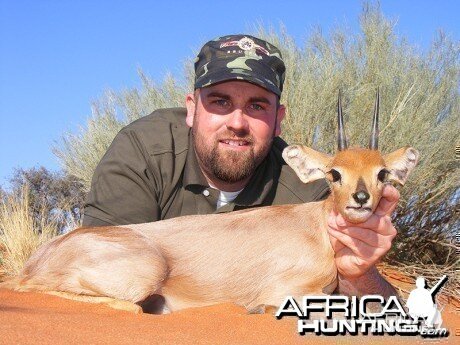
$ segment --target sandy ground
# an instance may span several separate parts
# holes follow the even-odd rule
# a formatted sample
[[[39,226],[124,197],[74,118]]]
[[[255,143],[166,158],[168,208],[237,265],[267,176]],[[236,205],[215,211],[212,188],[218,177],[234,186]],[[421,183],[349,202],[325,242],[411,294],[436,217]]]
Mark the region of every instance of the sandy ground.
[[[403,344],[429,343],[434,344],[460,344],[460,312],[451,304],[443,311],[444,327],[448,328],[450,333],[449,338],[439,339],[424,339],[417,337],[385,336],[340,336],[332,337],[309,335],[301,336],[296,333],[296,319],[276,320],[274,316],[268,314],[260,315],[248,315],[244,309],[230,304],[218,305],[210,307],[191,309],[167,315],[132,314],[127,312],[114,310],[105,306],[72,301],[49,295],[34,293],[21,293],[0,289],[0,344],[176,344],[304,344],[308,343],[323,344],[388,344],[392,343]]]

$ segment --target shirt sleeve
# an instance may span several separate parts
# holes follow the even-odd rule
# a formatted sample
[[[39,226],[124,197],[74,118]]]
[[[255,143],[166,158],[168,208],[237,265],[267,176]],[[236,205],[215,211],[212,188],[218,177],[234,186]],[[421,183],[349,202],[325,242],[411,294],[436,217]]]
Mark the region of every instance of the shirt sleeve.
[[[154,160],[149,155],[134,131],[124,129],[119,132],[96,168],[92,179],[91,188],[86,200],[84,207],[83,226],[123,225],[156,221],[160,219],[160,212],[158,200],[159,180],[159,169]]]

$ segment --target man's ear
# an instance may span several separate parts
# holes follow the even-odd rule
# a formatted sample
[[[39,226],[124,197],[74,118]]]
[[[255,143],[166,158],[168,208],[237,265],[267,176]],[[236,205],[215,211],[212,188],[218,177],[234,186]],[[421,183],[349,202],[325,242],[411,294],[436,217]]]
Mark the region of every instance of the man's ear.
[[[284,148],[282,155],[287,164],[294,170],[302,182],[307,183],[324,177],[327,170],[327,166],[333,158],[328,155],[314,150],[308,147],[299,145],[292,145]]]
[[[281,123],[285,117],[286,111],[286,109],[284,105],[280,105],[277,110],[277,114],[275,128],[275,136],[279,136],[281,133]]]
[[[193,125],[195,112],[196,106],[195,96],[194,93],[190,93],[186,95],[186,107],[187,111],[186,120],[186,124],[191,128]]]
[[[409,175],[418,162],[419,156],[419,152],[415,149],[411,147],[405,147],[383,156],[386,166],[389,171],[388,179],[395,182],[403,186]]]

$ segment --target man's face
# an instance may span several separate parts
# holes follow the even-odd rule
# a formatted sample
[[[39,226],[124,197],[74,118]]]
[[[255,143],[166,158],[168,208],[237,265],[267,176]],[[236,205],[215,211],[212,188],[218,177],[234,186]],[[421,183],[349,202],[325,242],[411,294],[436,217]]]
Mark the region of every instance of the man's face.
[[[284,106],[278,106],[277,96],[263,88],[244,81],[229,81],[196,90],[194,94],[189,94],[186,101],[187,109],[187,123],[192,129],[194,144],[200,165],[205,174],[209,178],[232,184],[249,179],[257,167],[269,152],[273,138],[280,134],[280,122],[284,118],[285,110]]]

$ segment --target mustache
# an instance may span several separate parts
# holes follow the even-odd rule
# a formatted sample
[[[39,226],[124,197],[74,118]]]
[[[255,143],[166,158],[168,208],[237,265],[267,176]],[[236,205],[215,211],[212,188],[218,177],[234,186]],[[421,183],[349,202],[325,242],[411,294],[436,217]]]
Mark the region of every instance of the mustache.
[[[240,136],[233,132],[227,132],[229,133],[224,133],[218,136],[217,139],[218,141],[229,140],[235,140],[244,141],[250,144],[254,143],[254,137],[251,135],[246,135]]]

